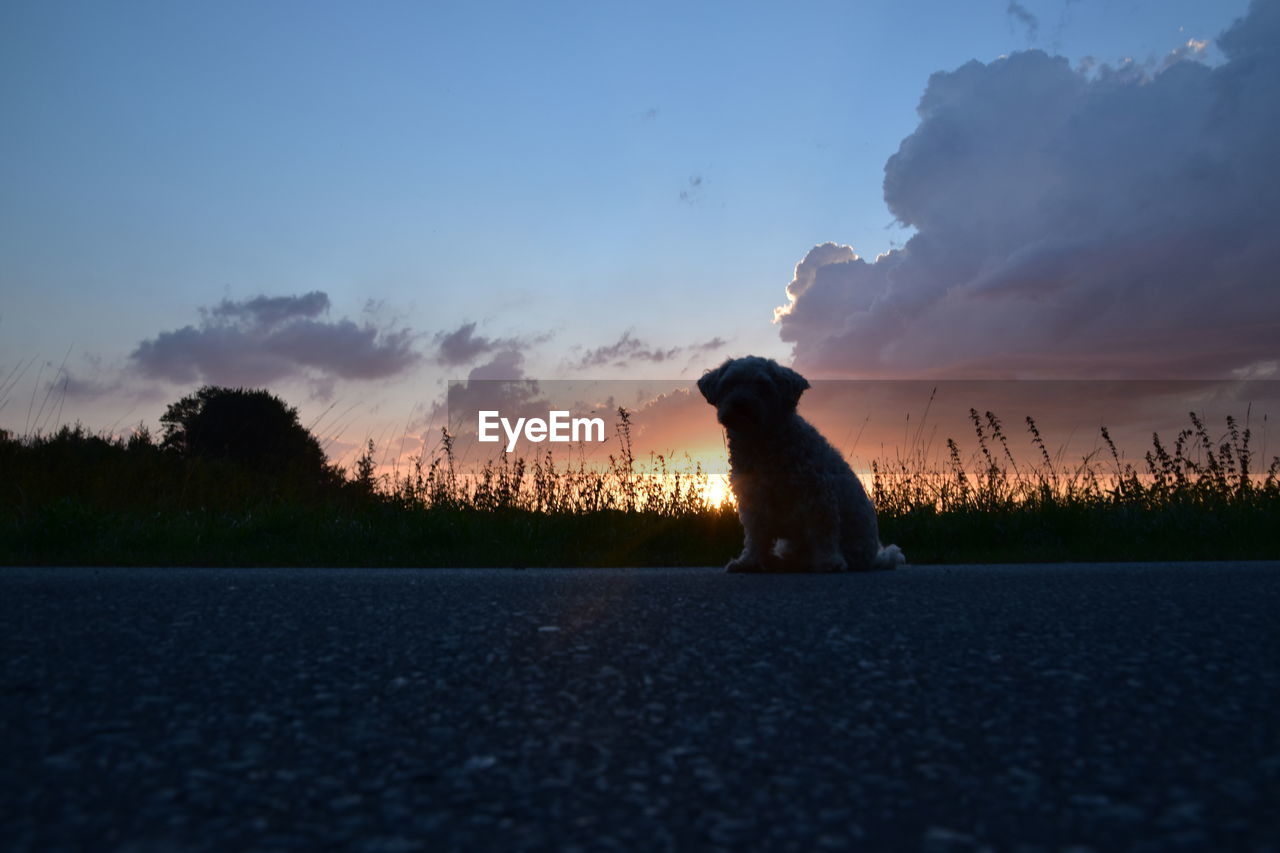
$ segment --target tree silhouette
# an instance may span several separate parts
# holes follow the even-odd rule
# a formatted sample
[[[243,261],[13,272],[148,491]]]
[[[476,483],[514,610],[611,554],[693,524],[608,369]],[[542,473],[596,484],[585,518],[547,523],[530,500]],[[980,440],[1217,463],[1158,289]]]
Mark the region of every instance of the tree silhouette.
[[[163,427],[163,447],[187,457],[201,457],[230,460],[269,474],[315,475],[328,480],[332,471],[317,440],[299,421],[297,410],[266,390],[205,386],[170,405],[160,420]]]

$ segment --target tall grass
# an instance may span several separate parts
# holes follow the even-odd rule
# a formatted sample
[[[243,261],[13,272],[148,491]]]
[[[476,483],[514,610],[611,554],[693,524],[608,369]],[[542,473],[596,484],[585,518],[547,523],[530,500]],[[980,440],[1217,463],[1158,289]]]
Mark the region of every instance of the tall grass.
[[[1190,426],[1177,432],[1171,448],[1154,432],[1140,463],[1125,460],[1106,426],[1099,428],[1100,448],[1068,463],[1062,453],[1051,454],[1033,417],[1025,417],[1029,456],[1013,452],[1002,421],[992,412],[969,411],[975,446],[967,458],[954,438],[946,439],[946,461],[940,464],[919,447],[892,460],[873,460],[873,494],[883,527],[905,540],[915,560],[946,561],[958,558],[993,560],[1185,559],[1280,558],[1280,457],[1273,457],[1265,469],[1256,471],[1251,430],[1228,415],[1223,433],[1215,437],[1198,414],[1189,412]]]
[[[616,422],[617,452],[607,457],[607,464],[591,466],[580,455],[576,464],[557,460],[551,450],[529,457],[501,454],[464,473],[454,455],[454,437],[443,428],[438,452],[430,456],[423,454],[409,459],[409,472],[378,480],[374,487],[392,500],[406,506],[454,508],[487,512],[522,511],[546,515],[576,515],[611,512],[677,517],[719,511],[721,505],[710,497],[715,491],[709,474],[686,456],[681,466],[673,465],[666,454],[652,454],[647,461],[638,461],[633,448],[630,411],[619,407]],[[356,463],[357,470],[371,470],[373,446]]]
[[[162,449],[144,428],[125,439],[91,434],[78,425],[20,438],[0,431],[0,562],[38,564],[538,566],[542,565],[702,565],[722,563],[740,548],[741,532],[732,504],[717,501],[714,476],[692,461],[655,454],[638,460],[633,449],[630,412],[618,409],[616,451],[601,466],[558,459],[549,452],[524,458],[505,453],[469,468],[458,463],[453,436],[443,430],[438,447],[411,460],[406,471],[380,476],[372,442],[348,472],[333,468],[320,478],[273,478],[227,461],[184,457]],[[1169,443],[1156,434],[1139,462],[1125,459],[1104,427],[1098,449],[1075,460],[1049,450],[1034,419],[1025,418],[1025,439],[1017,448],[997,415],[970,410],[973,435],[967,449],[950,437],[934,454],[917,439],[898,453],[869,463],[883,540],[900,544],[913,562],[1280,558],[1280,457],[1257,461],[1250,430],[1229,417],[1218,436],[1195,413]]]
[[[946,464],[939,464],[920,448],[891,460],[880,459],[872,461],[874,499],[881,514],[895,515],[929,508],[938,512],[1028,510],[1065,505],[1096,506],[1126,506],[1143,509],[1157,509],[1175,504],[1215,508],[1274,497],[1280,489],[1280,457],[1273,457],[1266,470],[1255,471],[1251,429],[1241,429],[1234,416],[1226,416],[1225,432],[1215,439],[1197,413],[1189,413],[1191,426],[1176,433],[1171,450],[1156,431],[1151,436],[1152,445],[1137,464],[1124,459],[1105,425],[1099,431],[1102,447],[1069,464],[1051,455],[1034,418],[1025,417],[1031,459],[1019,464],[999,417],[989,411],[981,417],[975,408],[969,410],[977,447],[966,460],[957,441],[948,437]]]

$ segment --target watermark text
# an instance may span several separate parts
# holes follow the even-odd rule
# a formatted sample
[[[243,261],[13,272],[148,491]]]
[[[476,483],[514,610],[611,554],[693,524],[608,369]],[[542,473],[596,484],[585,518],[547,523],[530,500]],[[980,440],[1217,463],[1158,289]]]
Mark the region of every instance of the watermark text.
[[[530,442],[537,443],[545,441],[557,443],[584,442],[601,442],[605,440],[605,424],[603,418],[572,417],[568,410],[556,410],[548,412],[547,418],[517,418],[513,424],[510,419],[501,416],[498,410],[480,410],[478,414],[477,437],[480,442],[496,443],[502,440],[499,429],[506,435],[506,452],[512,452],[521,437]]]

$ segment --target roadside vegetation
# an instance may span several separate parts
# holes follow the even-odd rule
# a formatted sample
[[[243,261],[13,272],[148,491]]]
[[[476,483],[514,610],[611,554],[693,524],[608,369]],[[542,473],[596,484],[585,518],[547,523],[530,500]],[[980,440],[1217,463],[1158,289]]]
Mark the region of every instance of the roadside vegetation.
[[[740,549],[741,531],[733,505],[720,499],[719,480],[697,466],[659,456],[637,460],[632,452],[630,415],[618,410],[616,453],[603,466],[569,465],[548,454],[524,458],[503,455],[474,469],[460,467],[447,432],[433,449],[393,475],[378,476],[372,443],[348,471],[330,465],[292,407],[265,391],[206,387],[168,407],[158,437],[141,428],[125,439],[94,434],[77,425],[46,434],[16,436],[0,430],[0,563],[40,565],[401,566],[620,566],[721,564]],[[950,438],[941,459],[919,447],[871,464],[870,486],[878,508],[883,540],[900,544],[913,562],[1229,559],[1280,558],[1280,458],[1255,461],[1251,432],[1229,417],[1216,435],[1197,415],[1168,442],[1156,434],[1142,461],[1127,461],[1102,429],[1100,450],[1071,462],[1050,454],[1033,419],[1025,418],[1025,454],[1014,452],[1004,426],[993,413],[970,412],[974,433],[966,449]]]

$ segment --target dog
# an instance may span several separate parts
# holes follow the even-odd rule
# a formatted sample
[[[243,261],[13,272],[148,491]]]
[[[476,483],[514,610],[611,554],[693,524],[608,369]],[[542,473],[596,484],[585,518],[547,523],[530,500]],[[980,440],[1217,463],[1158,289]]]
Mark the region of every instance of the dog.
[[[863,486],[844,458],[815,428],[797,413],[797,403],[809,384],[800,374],[769,359],[750,356],[730,360],[699,378],[698,389],[715,410],[728,438],[731,487],[736,498],[745,539],[742,554],[725,565],[728,572],[793,571],[834,572],[894,569],[906,560],[897,545],[881,546],[875,509]]]

